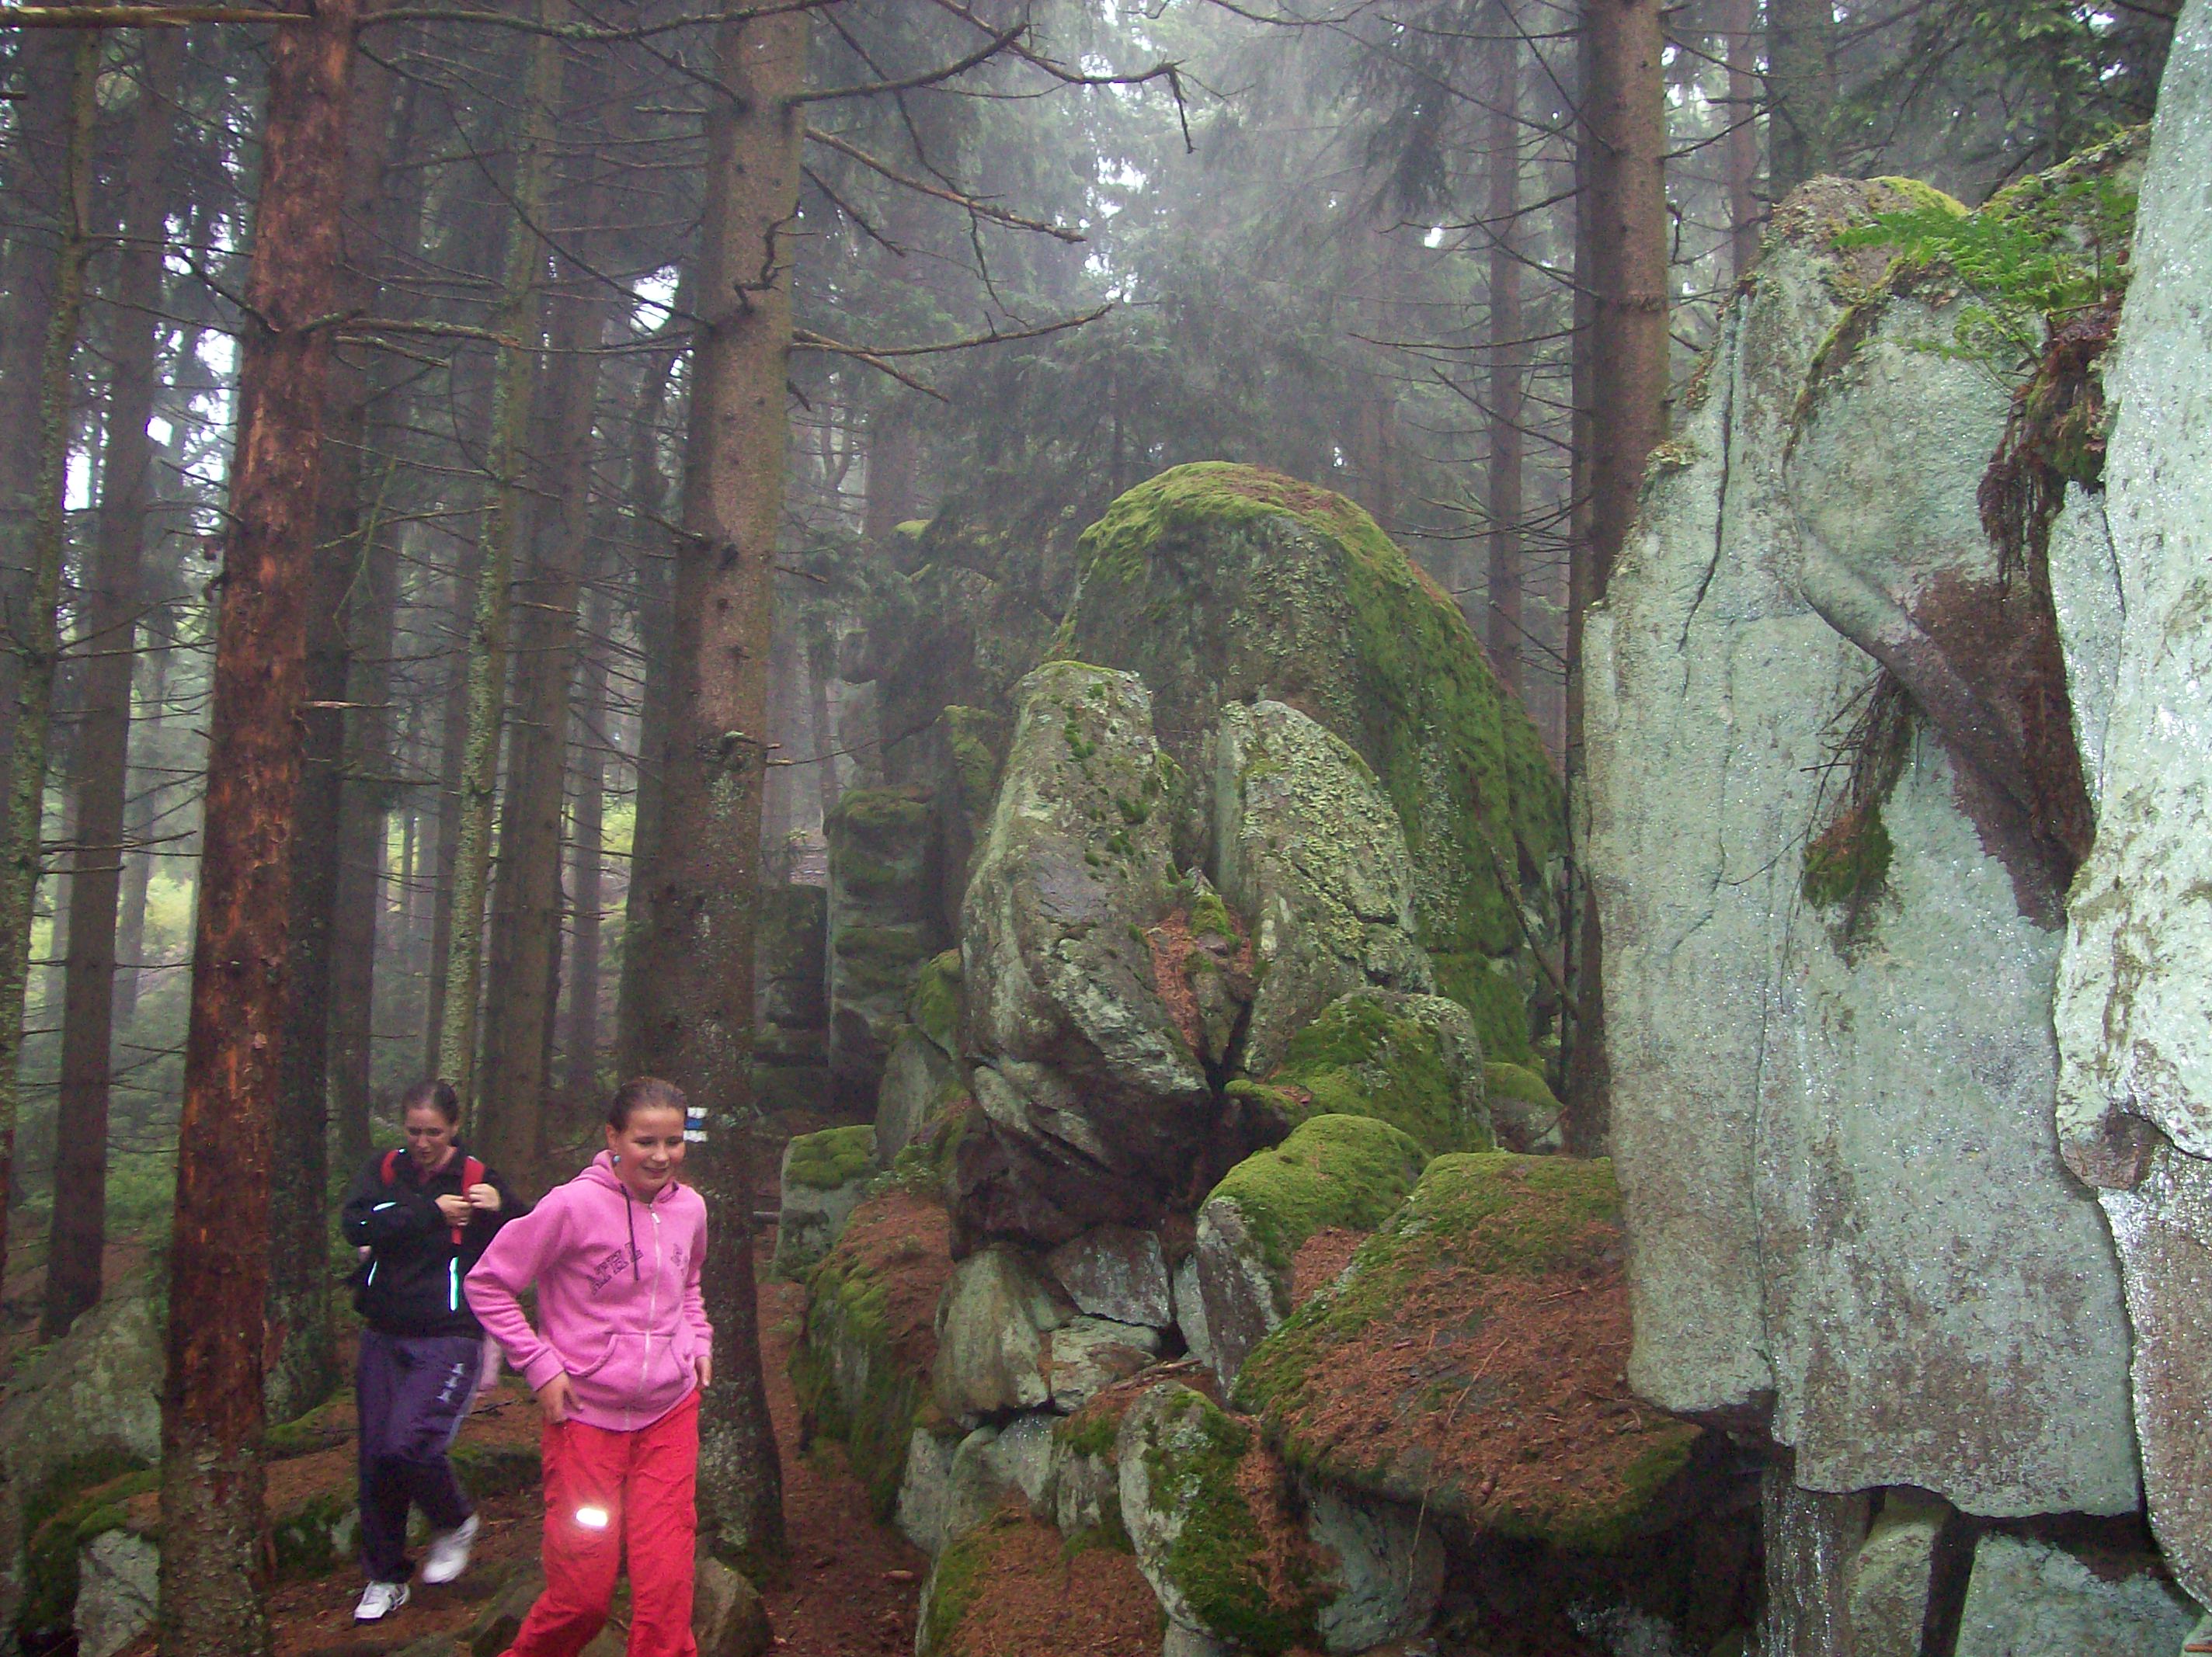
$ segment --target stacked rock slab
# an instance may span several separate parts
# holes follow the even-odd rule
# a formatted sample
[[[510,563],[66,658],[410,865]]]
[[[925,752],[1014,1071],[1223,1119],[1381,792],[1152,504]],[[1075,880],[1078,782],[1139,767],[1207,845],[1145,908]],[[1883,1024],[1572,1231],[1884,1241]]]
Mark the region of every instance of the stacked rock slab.
[[[2054,564],[2053,580],[2093,594],[2106,556],[2118,601],[2081,611],[2118,610],[2116,647],[2097,648],[2099,628],[2077,628],[2069,640],[2076,707],[2102,740],[2096,846],[2074,889],[2055,1011],[2063,1067],[2057,1095],[2058,1136],[2068,1162],[2099,1189],[2124,1264],[2135,1338],[2132,1393],[2152,1521],[2177,1578],[2202,1602],[2212,1605],[2212,1439],[2204,1428],[2212,1377],[2212,951],[2205,905],[2208,809],[2212,809],[2212,334],[2207,334],[2205,250],[2212,242],[2212,203],[2203,188],[2204,157],[2212,141],[2212,7],[2191,0],[2176,27],[2141,196],[2134,268],[2107,388],[2118,409],[2106,470],[2109,552],[2089,533],[2076,538],[2081,563]]]
[[[788,1110],[817,1113],[828,1108],[830,1098],[827,1066],[827,892],[820,886],[795,883],[763,883],[756,925],[755,1035],[751,1074],[756,1109],[770,1118]]]
[[[1530,939],[1543,937],[1547,870],[1560,844],[1559,782],[1525,711],[1497,682],[1459,610],[1355,505],[1332,493],[1255,468],[1210,463],[1178,467],[1123,495],[1080,541],[1080,581],[1060,641],[1066,655],[1139,675],[1154,700],[1159,743],[1187,773],[1203,777],[1224,706],[1273,700],[1301,711],[1359,753],[1393,806],[1412,853],[1413,928],[1432,960],[1440,992],[1468,1005],[1492,1058],[1527,1061],[1538,973]]]
[[[1588,632],[1589,862],[1603,925],[1616,1156],[1631,1232],[1636,1390],[1668,1409],[1764,1417],[1810,1490],[1914,1484],[1980,1515],[2128,1512],[2138,1501],[2118,1272],[2098,1215],[2058,1162],[2046,1112],[2057,1067],[2046,1012],[2059,950],[2046,847],[1993,802],[1986,731],[1929,688],[1946,672],[1975,689],[1956,620],[2003,602],[1997,553],[1978,521],[1976,493],[2006,425],[2005,389],[1951,348],[1972,295],[1955,282],[1881,285],[1882,249],[1837,252],[1836,234],[1892,208],[1937,209],[1931,191],[1822,179],[1784,203],[1756,277],[1729,311],[1711,370],[1646,494],[1642,523]],[[1808,879],[1808,846],[1837,827],[1846,769],[1865,759],[1860,855],[1843,883]],[[1912,710],[1855,749],[1843,734],[1878,695],[1893,710],[1901,683]],[[1994,691],[1976,705],[2002,737],[2008,704]]]
[[[1179,773],[1152,737],[1151,697],[1136,676],[1056,661],[1026,678],[1003,783],[965,899],[962,941],[968,1044],[985,1130],[963,1141],[957,1164],[956,1212],[975,1230],[1052,1247],[1099,1223],[1145,1223],[1176,1206],[1189,1208],[1240,1148],[1220,1145],[1221,1114],[1212,1086],[1159,993],[1146,932],[1165,915],[1177,877],[1169,822]]]

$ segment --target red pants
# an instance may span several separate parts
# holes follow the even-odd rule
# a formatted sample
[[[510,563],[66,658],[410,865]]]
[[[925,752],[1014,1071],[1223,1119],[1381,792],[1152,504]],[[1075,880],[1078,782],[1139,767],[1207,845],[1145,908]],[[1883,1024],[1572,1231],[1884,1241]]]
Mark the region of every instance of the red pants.
[[[507,1657],[575,1657],[605,1624],[626,1545],[633,1606],[627,1657],[697,1657],[692,1628],[699,1399],[696,1393],[651,1427],[632,1432],[610,1431],[571,1421],[543,1428],[542,1449],[546,1507],[541,1554],[547,1584],[520,1629]]]

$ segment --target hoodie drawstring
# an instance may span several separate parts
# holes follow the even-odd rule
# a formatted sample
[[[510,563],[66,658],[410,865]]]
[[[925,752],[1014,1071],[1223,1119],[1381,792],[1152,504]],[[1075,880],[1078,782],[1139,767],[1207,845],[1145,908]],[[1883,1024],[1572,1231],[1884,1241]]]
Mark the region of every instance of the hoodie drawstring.
[[[641,1280],[639,1266],[639,1253],[635,1241],[634,1209],[635,1202],[625,1185],[623,1188],[625,1200],[625,1216],[629,1235],[629,1247],[633,1272],[634,1283]]]

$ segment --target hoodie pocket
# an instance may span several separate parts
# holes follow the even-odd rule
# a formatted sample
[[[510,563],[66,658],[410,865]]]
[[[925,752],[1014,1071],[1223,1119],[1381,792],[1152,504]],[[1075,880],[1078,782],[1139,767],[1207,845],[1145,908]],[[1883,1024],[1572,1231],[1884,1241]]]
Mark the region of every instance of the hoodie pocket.
[[[609,1332],[596,1359],[582,1368],[569,1368],[568,1372],[573,1380],[593,1375],[605,1369],[615,1355],[621,1338],[617,1332]]]

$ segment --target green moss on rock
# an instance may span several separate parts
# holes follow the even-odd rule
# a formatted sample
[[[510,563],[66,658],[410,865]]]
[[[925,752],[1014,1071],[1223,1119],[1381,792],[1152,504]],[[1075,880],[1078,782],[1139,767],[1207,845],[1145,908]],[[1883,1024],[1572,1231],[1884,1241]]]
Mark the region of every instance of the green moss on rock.
[[[1479,1152],[1437,1158],[1409,1199],[1357,1253],[1345,1275],[1317,1292],[1248,1357],[1237,1376],[1235,1404],[1261,1415],[1267,1435],[1294,1466],[1389,1500],[1420,1502],[1453,1524],[1582,1551],[1611,1551],[1673,1514],[1663,1497],[1689,1465],[1700,1430],[1634,1400],[1624,1380],[1629,1331],[1619,1193],[1609,1162]],[[1548,1464],[1556,1456],[1572,1475],[1559,1477]]]
[[[947,1056],[957,1056],[963,994],[961,956],[954,948],[929,959],[917,975],[908,1005],[908,1013],[915,1024]]]
[[[838,1127],[793,1138],[788,1144],[783,1177],[789,1183],[816,1190],[834,1190],[868,1175],[873,1168],[873,1125],[864,1124]]]
[[[1141,674],[1152,692],[1162,743],[1187,769],[1198,768],[1221,703],[1269,696],[1296,706],[1350,744],[1372,768],[1401,820],[1418,871],[1415,919],[1422,943],[1433,952],[1512,957],[1528,947],[1516,911],[1562,842],[1564,814],[1559,783],[1525,709],[1498,683],[1456,605],[1358,507],[1338,495],[1253,467],[1205,462],[1176,468],[1125,493],[1081,538],[1081,583],[1060,640],[1062,652]]]
[[[1255,1445],[1250,1429],[1194,1390],[1177,1387],[1164,1408],[1148,1422],[1144,1450],[1148,1503],[1155,1513],[1173,1515],[1172,1533],[1152,1566],[1206,1629],[1239,1648],[1261,1654],[1282,1653],[1314,1639],[1314,1614],[1325,1601],[1302,1557],[1279,1557],[1239,1482],[1240,1467]],[[1275,1574],[1268,1570],[1271,1550],[1277,1554]]]
[[[1325,1114],[1373,1118],[1397,1128],[1413,1138],[1428,1156],[1489,1147],[1489,1137],[1480,1111],[1479,1083],[1453,1065],[1437,1023],[1419,1016],[1436,999],[1357,994],[1340,998],[1293,1037],[1284,1064],[1267,1079],[1271,1088],[1303,1095],[1310,1102],[1291,1120]]]
[[[27,1649],[46,1650],[70,1632],[79,1585],[79,1550],[91,1538],[123,1524],[123,1505],[131,1497],[159,1488],[159,1472],[118,1451],[100,1450],[64,1463],[48,1475],[23,1505],[23,1535],[27,1539],[23,1568],[23,1598],[17,1617],[16,1631]]]
[[[1418,1181],[1428,1156],[1418,1141],[1385,1121],[1366,1115],[1312,1115],[1280,1145],[1244,1159],[1223,1177],[1207,1199],[1233,1201],[1267,1266],[1286,1274],[1299,1246],[1316,1232],[1331,1227],[1371,1230],[1397,1208]]]

